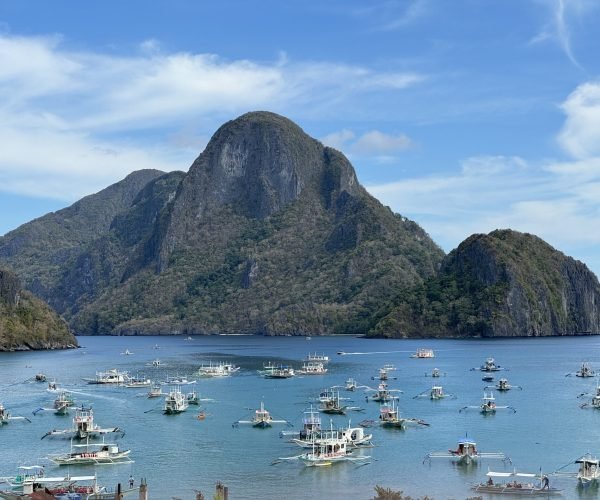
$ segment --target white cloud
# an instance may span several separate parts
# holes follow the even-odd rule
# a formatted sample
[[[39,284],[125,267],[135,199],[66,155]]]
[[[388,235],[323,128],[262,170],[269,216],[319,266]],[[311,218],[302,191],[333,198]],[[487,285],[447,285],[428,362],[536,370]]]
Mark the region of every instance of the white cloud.
[[[331,133],[321,138],[321,142],[326,145],[333,148],[337,149],[341,151],[345,149],[348,142],[352,140],[356,137],[356,134],[350,130],[344,128],[343,130],[336,132]]]
[[[405,134],[392,135],[386,134],[377,130],[373,130],[362,135],[353,145],[353,150],[359,154],[388,154],[403,151],[413,146],[413,142]]]
[[[413,142],[406,134],[388,134],[375,129],[358,136],[352,130],[344,129],[330,134],[321,139],[323,143],[346,153],[350,156],[367,156],[378,158],[384,163],[388,163],[395,158],[395,154],[406,150],[414,146]]]
[[[589,82],[581,85],[572,93],[562,105],[562,108],[566,114],[566,121],[558,137],[559,144],[571,155],[576,158],[588,158],[600,155],[600,82]]]
[[[246,60],[225,60],[213,54],[165,53],[158,40],[151,39],[141,42],[138,52],[128,56],[115,56],[92,52],[67,50],[59,37],[18,37],[0,34],[0,88],[3,98],[0,102],[0,190],[71,200],[102,188],[136,169],[153,168],[168,170],[186,168],[206,141],[206,135],[225,119],[253,109],[291,110],[332,109],[354,95],[384,90],[398,91],[421,82],[425,76],[412,72],[381,72],[362,66],[320,62],[293,62],[283,55],[271,63]],[[162,137],[158,144],[144,137]],[[202,131],[193,128],[199,123],[206,125]]]

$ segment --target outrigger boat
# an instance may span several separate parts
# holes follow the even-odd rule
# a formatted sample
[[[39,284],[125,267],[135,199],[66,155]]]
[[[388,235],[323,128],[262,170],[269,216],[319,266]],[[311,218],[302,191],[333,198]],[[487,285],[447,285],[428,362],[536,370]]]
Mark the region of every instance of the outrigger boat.
[[[128,382],[122,385],[126,388],[132,388],[149,387],[152,385],[152,381],[149,379],[137,376],[135,377],[131,377]]]
[[[443,373],[438,369],[440,368],[433,368],[432,372],[430,374],[426,373],[425,376],[429,376],[433,378],[438,378],[442,376],[443,374],[445,377],[445,373]]]
[[[379,374],[377,377],[373,377],[370,379],[374,380],[378,379],[382,381],[386,381],[390,378],[389,373],[390,371],[394,371],[397,369],[392,365],[388,364],[383,367],[379,369]],[[391,377],[394,381],[397,377]]]
[[[19,416],[13,416],[9,411],[5,409],[4,405],[0,402],[0,427],[5,424],[8,424],[10,421],[15,420],[25,420],[29,422],[31,422],[27,417]]]
[[[599,461],[596,457],[592,457],[591,454],[586,454],[574,462],[580,466],[577,475],[578,484],[583,487],[596,486],[600,483],[600,465]]]
[[[410,356],[411,358],[424,359],[430,359],[435,357],[434,351],[432,349],[428,349],[420,348],[415,353]]]
[[[522,390],[522,386],[511,385],[508,380],[509,379],[503,378],[502,378],[498,380],[497,384],[490,386],[486,386],[485,389],[494,389],[494,388],[498,391],[505,392],[510,390],[511,389],[516,388]]]
[[[323,366],[325,365],[321,362],[308,362],[304,363],[301,369],[297,371],[298,374],[305,375],[323,375],[327,373],[328,369]]]
[[[45,374],[44,374],[40,372],[34,376],[36,382],[46,382],[47,379]]]
[[[429,426],[429,424],[422,420],[413,418],[403,418],[399,416],[399,412],[393,401],[391,405],[383,405],[380,409],[379,422],[382,427],[399,429],[401,430],[405,430],[407,426],[417,426],[415,425]]]
[[[60,436],[78,439],[82,439],[93,438],[113,433],[124,433],[119,427],[107,428],[102,428],[94,424],[93,409],[82,407],[76,409],[76,414],[73,420],[73,426],[71,429],[57,430],[53,430],[46,433],[41,439],[43,439],[48,436]]]
[[[105,443],[97,444],[88,444],[78,445],[71,444],[71,452],[64,454],[50,455],[47,459],[58,465],[78,465],[101,464],[134,463],[129,457],[131,450],[120,450],[117,444],[109,444]]]
[[[510,459],[502,452],[479,452],[476,447],[477,443],[473,440],[466,437],[458,440],[457,448],[442,452],[432,452],[426,455],[423,462],[428,461],[434,458],[449,458],[461,465],[469,465],[481,459],[496,459],[511,463]]]
[[[200,403],[200,398],[199,394],[196,390],[192,390],[192,391],[186,394],[186,398],[189,405],[199,405]]]
[[[485,363],[478,368],[474,368],[471,370],[479,370],[483,372],[494,372],[502,370],[505,370],[501,366],[496,364],[494,358],[492,357],[488,357],[485,361]]]
[[[256,428],[266,428],[270,427],[274,424],[283,424],[290,425],[287,420],[277,420],[273,418],[269,411],[264,408],[264,402],[261,401],[260,408],[255,410],[253,417],[249,420],[239,420],[235,422],[232,426],[236,427],[240,424],[249,424]]]
[[[291,366],[285,365],[276,365],[269,363],[264,366],[264,370],[258,371],[264,378],[275,379],[284,379],[293,377],[295,374],[294,370]]]
[[[238,371],[241,368],[230,363],[220,362],[218,364],[214,364],[211,362],[208,366],[202,365],[198,370],[198,375],[204,377],[225,377],[229,376]]]
[[[495,398],[492,392],[489,393],[485,392],[481,404],[477,406],[466,406],[460,409],[459,412],[469,409],[479,409],[481,414],[494,414],[498,410],[507,409],[511,410],[516,414],[516,409],[510,406],[496,406]]]
[[[561,495],[562,490],[549,486],[549,479],[547,475],[517,472],[516,470],[512,472],[498,472],[488,471],[486,475],[488,480],[472,487],[472,490],[479,493],[484,493],[496,495],[523,496],[546,496]],[[537,479],[536,483],[532,482]],[[513,479],[512,483],[509,479]]]
[[[591,401],[588,403],[584,403],[580,405],[580,408],[588,408],[600,409],[600,385],[596,387],[596,392],[592,397]],[[579,397],[585,395],[585,393],[584,393],[577,397]]]
[[[321,430],[321,420],[320,413],[314,410],[312,404],[309,410],[305,411],[303,416],[302,427],[299,431],[280,431],[280,437],[289,436],[293,436],[290,442],[303,446],[303,443],[308,443],[312,444],[313,437],[319,437]]]
[[[366,396],[367,403],[370,400],[376,402],[388,402],[394,400],[398,400],[400,397],[391,393],[402,393],[403,391],[396,389],[388,389],[387,383],[381,382],[377,389],[368,388],[367,391],[376,391],[372,396]]]
[[[123,355],[133,355],[134,353],[130,351],[127,348],[125,351],[120,354]]]
[[[337,414],[344,415],[347,408],[346,406],[341,404],[341,399],[339,395],[339,391],[327,390],[323,393],[322,393],[319,399],[321,404],[319,408],[320,411],[327,414]]]
[[[9,485],[10,490],[0,491],[0,498],[14,500],[18,498],[31,498],[35,493],[39,491],[46,495],[42,498],[85,498],[87,499],[98,498],[94,495],[101,495],[105,488],[98,487],[96,475],[76,476],[68,475],[55,477],[45,476],[45,467],[37,465],[31,466],[19,466],[17,476],[9,478],[3,478],[0,480]],[[89,484],[83,485],[84,482]]]
[[[354,462],[367,460],[371,458],[370,456],[352,456],[345,438],[339,436],[339,432],[335,431],[323,431],[321,437],[315,438],[312,442],[311,451],[303,454],[291,457],[281,457],[275,463],[282,461],[300,460],[307,466],[329,466],[336,463],[347,461]]]
[[[157,358],[146,364],[146,366],[151,366],[155,368],[157,368],[163,366],[163,364],[160,359]]]
[[[595,376],[595,372],[591,367],[590,363],[583,362],[580,367],[578,371],[574,372],[576,377],[586,378],[593,377]]]
[[[42,407],[38,408],[32,412],[33,416],[42,411],[47,411],[55,413],[57,415],[67,415],[70,407],[74,406],[74,399],[68,391],[61,391],[58,396],[54,401],[53,408],[48,408]]]
[[[148,398],[152,398],[161,397],[163,394],[162,390],[162,386],[159,384],[154,384],[151,388],[147,395]]]
[[[178,414],[186,411],[189,405],[186,397],[181,391],[178,387],[171,389],[169,393],[165,399],[165,403],[163,409],[164,414],[170,415],[173,414]]]
[[[82,379],[88,382],[88,384],[112,384],[121,385],[129,382],[131,379],[126,371],[120,371],[116,369],[111,369],[104,372],[96,372],[96,376],[94,379],[86,378]]]
[[[168,376],[166,381],[161,382],[161,385],[175,385],[179,386],[184,385],[192,385],[197,383],[197,380],[188,380],[188,378],[184,376],[183,377],[177,376],[173,378],[169,377]]]
[[[310,363],[312,362],[325,364],[329,362],[329,357],[323,354],[317,354],[316,352],[313,354],[309,353],[305,359],[304,361]]]
[[[448,394],[444,393],[442,386],[435,385],[430,389],[425,391],[413,397],[413,399],[424,397],[427,397],[432,400],[439,400],[447,398],[455,398],[454,394]]]

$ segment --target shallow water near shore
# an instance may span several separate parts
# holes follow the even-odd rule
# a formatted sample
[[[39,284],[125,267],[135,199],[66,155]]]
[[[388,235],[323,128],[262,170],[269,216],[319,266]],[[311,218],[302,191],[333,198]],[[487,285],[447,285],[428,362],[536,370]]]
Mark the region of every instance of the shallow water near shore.
[[[13,415],[27,416],[32,422],[14,421],[0,427],[0,476],[14,476],[18,465],[45,464],[47,475],[57,475],[59,468],[43,458],[50,454],[69,451],[69,439],[41,438],[48,430],[70,427],[73,414],[61,417],[46,412],[33,416],[32,411],[41,406],[51,406],[55,395],[46,391],[47,384],[31,380],[40,371],[74,394],[76,403],[93,406],[96,425],[122,428],[126,435],[118,441],[122,448],[131,449],[132,464],[70,467],[71,475],[97,472],[101,484],[114,488],[117,482],[126,483],[129,476],[148,479],[150,499],[195,498],[195,489],[212,498],[216,480],[228,485],[231,499],[298,498],[372,498],[377,484],[399,490],[414,496],[429,495],[439,499],[472,497],[470,486],[484,480],[487,470],[554,471],[587,452],[600,456],[600,410],[579,408],[589,397],[577,398],[583,392],[594,392],[598,378],[583,379],[564,375],[575,372],[584,360],[600,371],[600,337],[475,340],[369,340],[350,337],[304,337],[194,336],[190,341],[183,337],[80,337],[81,349],[63,351],[0,353],[0,400]],[[402,390],[399,403],[402,416],[420,418],[431,425],[400,431],[372,427],[374,447],[355,452],[372,457],[367,464],[341,463],[329,467],[307,468],[298,462],[273,463],[277,458],[298,455],[301,450],[278,436],[284,425],[262,430],[248,426],[232,427],[232,422],[249,417],[262,400],[274,417],[289,420],[296,429],[301,427],[303,412],[322,390],[352,377],[362,384],[376,388],[378,369],[389,362],[398,367],[388,387]],[[161,413],[162,399],[146,399],[147,390],[86,384],[82,379],[113,367],[158,381],[172,375],[198,379],[196,387],[202,398],[213,399],[202,404],[206,419],[197,420],[198,408],[193,405],[184,413],[170,417]],[[498,405],[513,406],[517,413],[499,410],[495,415],[483,416],[476,410],[459,411],[463,406],[479,405],[483,392],[482,372],[470,370],[482,364],[489,355],[508,370],[494,373],[496,381],[503,376],[524,389],[495,394]],[[455,466],[448,458],[422,463],[426,453],[456,448],[456,441],[467,434],[477,442],[480,451],[507,453],[514,465],[489,460],[472,467]],[[263,379],[256,371],[269,361],[287,363],[298,369],[309,352],[330,356],[327,375],[275,380]],[[379,404],[365,401],[365,392],[341,392],[365,410],[332,417],[335,426],[378,418]],[[203,379],[194,374],[201,365],[226,360],[241,366],[241,370],[229,378]],[[598,491],[579,491],[573,478],[551,478],[552,485],[563,489],[564,498],[596,498]],[[457,398],[435,401],[412,397],[428,389],[435,382]],[[410,354],[423,347],[435,350],[435,359],[410,359]],[[424,376],[435,367],[447,375],[437,379]],[[157,357],[162,362],[160,367],[147,366]],[[330,418],[322,416],[324,427]],[[355,354],[336,355],[338,351]],[[576,471],[575,465],[564,470]]]

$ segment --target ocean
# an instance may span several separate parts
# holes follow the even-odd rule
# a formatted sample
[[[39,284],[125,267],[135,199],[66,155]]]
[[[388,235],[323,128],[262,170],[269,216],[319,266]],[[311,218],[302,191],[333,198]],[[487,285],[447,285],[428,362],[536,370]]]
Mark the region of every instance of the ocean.
[[[113,489],[119,481],[125,485],[129,476],[147,479],[150,499],[195,499],[195,490],[212,499],[217,480],[228,486],[230,499],[373,498],[375,484],[403,491],[406,495],[462,499],[475,495],[469,487],[484,480],[488,469],[499,471],[551,472],[557,470],[576,472],[576,466],[570,463],[585,453],[600,454],[600,410],[579,408],[596,390],[597,378],[579,378],[572,375],[584,361],[600,372],[600,337],[465,340],[374,340],[351,337],[305,337],[195,336],[191,338],[166,336],[162,337],[78,337],[82,348],[62,351],[0,353],[0,400],[12,414],[26,416],[32,421],[13,421],[0,427],[0,476],[15,476],[18,465],[46,465],[46,475],[54,475],[60,469],[45,458],[50,454],[69,451],[69,439],[42,437],[47,431],[70,427],[74,411],[67,416],[32,412],[40,406],[51,406],[55,395],[47,392],[47,384],[32,380],[39,371],[72,393],[78,405],[92,406],[96,423],[103,427],[121,427],[126,434],[117,441],[122,448],[131,449],[132,464],[71,467],[71,475],[97,473],[100,483]],[[301,427],[303,413],[327,386],[342,385],[351,376],[360,384],[376,388],[379,381],[373,379],[384,364],[394,364],[398,370],[390,372],[389,389],[402,389],[399,402],[401,416],[419,418],[431,425],[399,430],[371,427],[374,447],[355,452],[372,457],[363,463],[344,462],[327,467],[305,467],[299,461],[277,462],[277,458],[298,455],[301,449],[279,436],[288,427],[277,424],[269,429],[255,429],[248,425],[232,426],[237,420],[249,418],[262,401],[275,418],[288,420],[296,430]],[[198,407],[192,406],[183,414],[168,416],[161,413],[163,399],[147,399],[147,388],[133,389],[111,386],[89,385],[82,379],[113,368],[158,381],[178,375],[196,380],[206,418],[198,420]],[[516,388],[504,393],[493,391],[498,405],[514,407],[486,417],[474,409],[459,411],[462,407],[479,405],[486,385],[477,369],[490,356],[506,370],[494,373],[495,379],[506,377]],[[458,466],[446,457],[423,462],[428,452],[451,450],[465,435],[476,441],[480,452],[505,452],[513,465],[495,459],[471,467]],[[279,380],[265,379],[256,372],[269,362],[289,364],[298,370],[308,353],[326,354],[330,359],[326,376],[300,376]],[[365,401],[366,391],[347,392],[341,387],[341,396],[353,399],[347,404],[363,408],[343,416],[322,416],[323,425],[342,426],[379,418],[379,403]],[[241,367],[240,371],[228,378],[205,379],[195,375],[200,365],[227,360]],[[551,477],[551,484],[563,489],[564,498],[595,498],[599,492],[579,490],[573,477]],[[434,385],[441,384],[445,392],[457,396],[437,401],[413,397]],[[434,359],[410,359],[418,348],[433,348]],[[445,375],[435,379],[427,376],[436,367]],[[162,361],[160,367],[147,366],[155,359]]]

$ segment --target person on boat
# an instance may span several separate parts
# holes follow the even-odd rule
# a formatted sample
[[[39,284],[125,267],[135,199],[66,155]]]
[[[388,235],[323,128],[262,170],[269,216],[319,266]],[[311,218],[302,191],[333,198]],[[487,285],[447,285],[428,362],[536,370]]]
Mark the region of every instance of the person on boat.
[[[492,476],[491,478],[490,476],[487,482],[488,487],[489,486],[493,486],[494,483],[493,482]]]
[[[129,477],[129,486],[131,490],[134,486],[134,479],[131,474]]]
[[[547,489],[549,489],[549,479],[547,475],[544,475],[542,479],[542,490]]]

